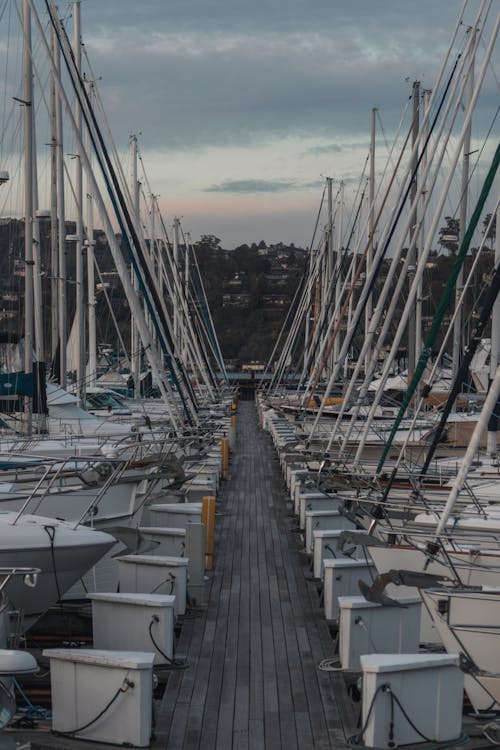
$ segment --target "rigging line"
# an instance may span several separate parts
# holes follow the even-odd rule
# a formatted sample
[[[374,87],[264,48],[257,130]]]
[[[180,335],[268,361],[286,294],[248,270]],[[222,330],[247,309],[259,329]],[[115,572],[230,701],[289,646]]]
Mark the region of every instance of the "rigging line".
[[[116,331],[121,349],[125,352],[126,363],[129,368],[131,367],[131,361],[120,332],[117,320],[114,313],[110,298],[108,294],[98,262],[96,255],[94,253],[94,265],[101,283],[101,288],[107,303]]]
[[[199,270],[197,258],[195,250],[191,243],[187,241],[182,225],[181,226],[181,233],[185,246],[188,250],[189,265],[192,273],[192,282],[198,299],[199,305],[203,313],[203,317],[199,316],[196,309],[196,315],[204,325],[212,351],[224,377],[227,384],[228,380],[223,361],[219,343],[210,313],[204,287]]]
[[[95,139],[90,127],[88,117],[92,120],[97,138],[102,148],[102,156],[95,150],[102,170],[104,161],[110,170],[107,175],[103,169],[103,176],[110,189],[110,178],[116,190],[116,195],[109,194],[118,221],[121,225],[123,220],[126,222],[135,248],[135,255],[129,240],[129,236],[122,225],[123,238],[129,252],[129,256],[136,271],[148,307],[152,316],[156,328],[158,324],[157,319],[154,314],[151,301],[146,289],[144,280],[139,272],[139,263],[148,281],[149,285],[148,289],[153,297],[157,297],[147,262],[144,257],[142,247],[123,196],[119,189],[117,177],[112,165],[83,81],[78,71],[72,70],[69,65],[68,57],[60,36],[57,28],[56,30],[57,38],[62,50],[68,72],[73,82],[75,93],[81,104],[84,118],[89,129],[91,139],[95,148]],[[165,342],[163,335],[169,340],[169,333],[165,326],[163,312],[158,304],[156,308],[164,326],[163,334],[159,331],[159,339],[163,346]],[[64,27],[61,28],[69,51],[69,55],[74,64],[74,55]],[[176,373],[169,367],[175,383],[179,390],[179,383]],[[89,110],[84,110],[82,103],[82,95],[86,102]],[[164,351],[165,358],[169,363],[171,360],[168,351]],[[179,391],[182,404],[185,406],[183,394]],[[75,77],[79,84],[80,90],[76,88]],[[122,207],[123,215],[118,210],[118,204]],[[53,25],[55,20],[49,8]],[[191,416],[186,413],[189,422]],[[45,1],[48,7],[48,0]]]
[[[494,79],[497,85],[497,88],[500,89],[500,82],[497,76],[491,60],[489,62],[489,66]],[[485,52],[487,49],[486,44],[482,36],[481,37],[481,42]]]
[[[389,163],[394,170],[394,167],[392,157],[396,141],[396,137],[391,148],[389,146],[380,114],[379,110],[377,108],[376,112],[376,116],[378,120],[384,141],[388,154],[386,165],[388,167]],[[411,101],[413,97],[410,95],[405,106],[401,120],[403,122],[408,110]],[[396,178],[396,184],[399,188],[401,187],[400,182],[398,178]]]
[[[190,395],[189,382],[184,371],[179,369],[179,362],[173,355],[173,342],[169,333],[166,318],[147,262],[144,256],[143,250],[123,194],[119,187],[117,175],[112,163],[81,75],[74,64],[74,55],[63,25],[59,27],[55,20],[53,11],[49,4],[49,0],[44,0],[61,49],[66,67],[72,81],[75,94],[79,101],[94,149],[98,141],[101,151],[96,150],[96,154],[115,212],[116,217],[123,233],[123,239],[153,321],[170,374],[175,385],[188,423],[193,425],[193,417],[181,385],[181,379],[188,394]],[[195,413],[197,411],[196,401],[192,402]],[[65,45],[61,36],[61,30],[64,35]],[[92,122],[93,130],[90,126]]]
[[[105,127],[106,132],[114,158],[115,166],[118,172],[124,194],[128,197],[129,201],[132,202],[132,198],[128,181],[125,176],[121,160],[116,147],[107,115],[106,111],[103,104],[99,88],[97,84],[101,77],[96,76],[95,72],[87,52],[85,43],[81,41],[82,52],[89,70],[96,104]],[[130,153],[127,157],[128,166],[130,169]]]
[[[342,252],[341,261],[339,266],[334,268],[334,272],[329,281],[324,294],[325,299],[321,301],[320,321],[320,325],[316,325],[311,336],[312,341],[309,347],[309,356],[307,366],[304,371],[308,370],[311,364],[318,347],[321,346],[321,339],[325,329],[329,322],[327,315],[333,303],[335,305],[334,314],[337,309],[338,302],[335,298],[336,287],[339,283],[348,261],[348,243]],[[346,274],[342,288],[342,293],[348,281],[348,274]],[[340,253],[341,248],[337,248],[337,253]],[[317,273],[321,275],[321,267]],[[352,236],[352,231],[349,240],[349,242]],[[296,372],[299,365],[297,363]],[[324,254],[327,248],[325,247]]]
[[[453,331],[453,326],[460,309],[462,308],[465,297],[470,286],[476,269],[480,260],[482,251],[486,242],[486,234],[493,222],[493,217],[498,209],[499,202],[497,201],[494,212],[492,212],[489,224],[475,258],[463,287],[461,294],[456,304],[454,312],[448,326],[440,348],[429,376],[427,383],[430,394],[439,365],[446,348],[447,343]],[[425,401],[425,397],[421,395],[405,440],[401,447],[396,463],[386,484],[380,503],[386,503],[390,491],[395,480],[400,467],[405,458],[406,450],[419,414],[422,410]],[[420,467],[417,467],[417,471],[420,476]],[[484,285],[481,294],[486,289],[486,285]]]
[[[321,262],[319,250],[316,255],[309,255],[309,265],[305,267],[302,277],[296,291],[294,298],[293,303],[297,305],[287,336],[285,344],[280,356],[278,365],[272,382],[275,383],[284,377],[285,372],[288,372],[286,363],[289,357],[291,358],[297,344],[298,333],[303,324],[302,319],[304,312],[309,316],[310,306],[310,296],[317,282],[316,279],[319,273],[319,266]],[[280,340],[282,333],[287,333],[285,324],[280,333]],[[300,389],[303,378],[298,384],[296,390]],[[291,305],[288,312],[289,314],[294,310]],[[289,316],[287,313],[287,321]]]
[[[335,327],[331,335],[323,357],[321,370],[317,372],[312,387],[310,384],[307,390],[313,395],[318,385],[320,374],[326,363],[333,347],[333,340],[339,330],[341,322],[346,311],[353,288],[360,277],[365,260],[371,246],[371,237],[369,237],[364,250],[359,260],[358,265],[351,284],[351,288],[347,296]],[[394,182],[396,170],[399,168],[411,134],[411,127],[408,131],[405,141],[399,155],[397,163],[390,180],[373,226],[373,234],[377,228]]]
[[[486,289],[486,297],[479,318],[473,331],[468,345],[465,351],[463,359],[460,365],[446,404],[442,412],[441,419],[434,433],[433,439],[421,470],[420,475],[424,476],[427,472],[438,444],[443,434],[446,422],[457,396],[461,389],[472,359],[480,343],[482,335],[487,324],[494,304],[500,290],[500,265],[497,265],[492,279],[489,288]]]
[[[498,145],[483,186],[482,191],[470,220],[468,228],[463,237],[459,251],[446,288],[435,316],[430,330],[427,336],[412,379],[404,398],[383,452],[377,467],[377,474],[379,474],[384,464],[399,425],[427,363],[445,311],[450,300],[451,292],[454,286],[460,268],[463,262],[475,229],[479,220],[481,211],[484,206],[500,161],[500,145]]]
[[[337,283],[344,265],[347,258],[350,242],[351,242],[362,207],[366,190],[366,186],[359,201],[358,206],[347,244],[343,256],[341,266],[338,273],[334,279],[334,283],[330,286],[326,306],[326,311],[314,342],[314,349],[308,359],[307,366],[307,371],[311,366],[315,358],[320,339],[323,335],[328,324],[328,321],[326,315],[334,301],[333,297],[335,289],[334,290],[335,283]],[[355,262],[353,257],[352,262],[353,264]]]
[[[441,191],[427,236],[422,252],[422,257],[426,258],[431,249],[432,239],[435,234],[445,199],[454,175],[454,171],[460,155],[461,145],[465,137],[465,133],[472,113],[472,108],[479,93],[480,84],[475,89],[459,138],[452,165],[446,180],[444,187]],[[399,320],[396,334],[391,345],[390,357],[385,359],[381,384],[385,383],[389,374],[390,363],[395,355],[410,313],[410,306],[406,305]],[[370,406],[369,421],[365,423],[362,437],[359,441],[356,453],[355,462],[359,461],[365,443],[368,436],[369,427],[382,394],[382,388],[379,387]],[[417,293],[417,284],[419,284],[424,272],[424,264],[420,263],[413,278],[410,294],[414,300]],[[431,187],[428,186],[424,204],[428,204],[444,152],[442,151],[438,158],[438,166],[435,171]],[[449,125],[450,134],[460,102],[459,95],[455,100],[453,116]],[[499,20],[492,35],[489,48],[491,53],[496,37]],[[480,82],[484,76],[486,61],[482,66],[479,80]],[[455,81],[455,89],[458,80],[464,85],[466,79],[456,76]],[[446,113],[443,117],[442,128],[447,117]],[[369,377],[365,377],[365,384],[368,384]],[[470,40],[475,42],[475,36],[471,36]],[[416,235],[413,236],[413,244],[415,241]],[[451,108],[448,103],[447,112]],[[467,61],[465,55],[463,60]],[[376,362],[374,358],[372,365]],[[401,242],[398,249],[401,249]],[[378,338],[380,343],[382,338]]]
[[[267,364],[266,371],[272,371],[272,362],[279,345],[282,336],[286,331],[287,324],[296,304],[298,305],[298,301],[302,293],[308,273],[306,264],[302,275],[297,286],[294,296],[290,304],[283,324]],[[275,374],[266,390],[263,384],[262,389],[268,397],[277,385],[275,379],[277,374]]]
[[[367,289],[368,295],[372,292],[379,272],[400,218],[411,190],[414,179],[417,174],[422,160],[427,150],[428,145],[445,101],[459,62],[462,55],[458,55],[448,78],[446,85],[424,143],[411,175],[392,224],[377,263],[372,273]],[[345,314],[355,281],[357,281],[361,272],[362,263],[369,249],[370,243],[368,243],[357,270],[353,284],[350,289],[341,314],[330,339],[328,346],[323,358],[323,369],[333,347],[333,343],[340,327],[341,322]],[[397,166],[398,168],[413,129],[413,122],[412,122],[399,157]],[[360,322],[359,317],[355,326],[349,337],[352,340]],[[319,380],[320,373],[317,372],[312,390],[316,390]],[[381,215],[382,206],[377,216],[374,226],[374,232]],[[394,179],[394,171],[389,188],[391,187]]]
[[[355,207],[357,204],[359,195],[361,190],[366,191],[366,184],[368,180],[368,177],[365,177],[367,165],[368,165],[370,157],[370,153],[368,153],[366,157],[361,175],[358,181],[356,191],[352,203],[350,211],[350,218],[351,218]],[[358,214],[356,210],[353,220],[353,228],[356,224]],[[353,231],[350,232],[352,238],[352,234],[353,236]],[[349,221],[345,223],[348,225]]]
[[[314,245],[315,238],[319,223],[325,196],[326,192],[326,185],[324,185],[316,220],[309,249],[308,262],[298,286],[293,300],[289,308],[284,322],[282,326],[272,353],[268,363],[269,368],[270,367],[279,342],[286,331],[286,325],[292,311],[294,302],[302,292],[307,292],[304,283],[307,277],[308,272],[307,265],[313,263],[313,253],[312,249]],[[272,380],[268,387],[267,394],[270,394],[284,374],[285,364],[278,367]],[[294,323],[300,309],[297,306],[292,324],[292,328],[294,328]],[[279,358],[285,363],[284,350]],[[288,345],[289,336],[286,342]],[[289,348],[291,343],[285,348]]]
[[[451,218],[456,219],[460,208],[460,204],[464,197],[466,195],[472,184],[472,178],[473,178],[477,168],[480,166],[481,158],[483,154],[494,126],[500,110],[500,105],[498,105],[487,132],[483,139],[475,161],[470,169],[467,184],[459,195],[458,201],[453,211],[450,211]],[[448,144],[446,147],[446,154],[449,159]],[[447,199],[451,206],[451,199],[448,194]]]
[[[311,242],[309,247],[311,253],[311,248],[313,247],[316,234],[320,219],[320,217],[324,201],[326,190],[326,184],[323,189],[322,197],[321,198],[317,216],[312,236]]]
[[[376,202],[382,189],[383,183],[384,182],[389,165],[391,165],[393,169],[393,174],[396,169],[393,163],[392,159],[394,151],[402,130],[411,101],[411,97],[408,97],[400,119],[396,133],[393,139],[392,145],[390,148],[386,145],[389,151],[380,180],[379,180],[376,192],[374,198],[374,203]],[[395,183],[399,186],[399,181],[396,175]],[[381,127],[383,133],[383,125],[378,114]],[[368,159],[370,155],[368,154]]]
[[[197,369],[198,374],[204,382],[206,386],[212,390],[212,398],[218,387],[209,361],[203,336],[203,330],[208,333],[205,321],[198,315],[198,310],[201,306],[201,297],[199,293],[199,286],[201,279],[195,278],[196,271],[192,259],[192,251],[184,233],[182,225],[179,226],[184,247],[183,257],[184,261],[184,272],[189,271],[189,286],[185,286],[186,278],[178,280],[181,286],[181,298],[183,303],[181,311],[183,320],[184,336],[189,332],[189,340],[186,354],[190,355]],[[213,345],[209,338],[208,343],[213,352]]]

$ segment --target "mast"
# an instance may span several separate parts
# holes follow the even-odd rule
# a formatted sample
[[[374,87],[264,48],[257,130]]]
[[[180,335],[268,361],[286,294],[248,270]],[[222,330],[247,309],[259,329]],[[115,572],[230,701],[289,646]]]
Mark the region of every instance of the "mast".
[[[332,177],[327,177],[327,201],[328,221],[327,225],[326,272],[323,282],[322,289],[322,310],[327,300],[327,291],[332,281],[334,270],[333,235],[333,196],[332,192],[333,182]],[[335,361],[335,353],[333,353],[330,359],[329,366],[326,372],[332,372]]]
[[[50,199],[50,221],[51,231],[50,235],[51,257],[50,273],[51,307],[51,358],[53,361],[57,353],[58,341],[58,311],[59,307],[58,294],[58,238],[57,215],[57,135],[56,112],[56,88],[53,71],[51,73],[50,110],[51,142],[51,166]],[[51,40],[53,59],[57,46],[54,31],[52,29]]]
[[[87,174],[86,176],[86,202],[87,224],[87,239],[86,243],[87,259],[87,297],[88,312],[87,316],[88,324],[88,364],[87,381],[89,386],[95,386],[96,382],[97,358],[96,319],[95,276],[94,260],[95,248],[94,232],[93,199],[91,182]],[[89,94],[89,98],[92,102],[93,88],[93,82],[89,81],[87,83]],[[87,152],[91,155],[90,139],[90,135],[87,130]]]
[[[134,398],[140,398],[140,371],[141,367],[140,358],[140,344],[138,327],[134,315],[131,319],[131,370],[134,386]],[[130,185],[132,200],[132,209],[134,218],[138,221],[140,210],[139,202],[140,198],[139,184],[137,176],[137,136],[133,133],[130,137]],[[133,267],[131,267],[131,276],[133,289],[134,288],[138,294],[138,282],[135,276]]]
[[[371,113],[370,165],[369,184],[369,240],[366,257],[366,279],[368,276],[372,265],[374,254],[375,209],[375,156],[376,134],[376,114],[379,108],[372,108]],[[371,291],[366,301],[365,314],[365,337],[369,330],[373,307],[373,297]],[[369,371],[368,370],[371,358],[371,346],[368,346],[365,358],[365,372]]]
[[[490,383],[494,381],[495,374],[500,363],[500,294],[496,299],[492,313],[491,338],[490,365]],[[499,404],[498,398],[488,423],[487,444],[487,454],[492,457],[496,456],[497,450],[497,432],[499,428]],[[496,234],[495,255],[494,268],[500,267],[500,202],[497,207],[496,216]]]
[[[425,236],[425,219],[426,185],[427,165],[428,153],[425,149],[421,163],[420,194],[420,201],[417,208],[417,224],[419,227],[418,243],[417,247],[423,247]],[[415,316],[415,350],[416,362],[419,359],[422,348],[422,315],[423,293],[423,279],[420,280],[417,292]],[[424,89],[422,95],[423,113],[422,132],[421,136],[424,143],[426,142],[429,127],[428,108],[431,93],[428,89]]]
[[[56,85],[55,100],[56,144],[56,168],[58,223],[58,330],[59,352],[59,380],[61,387],[65,390],[67,383],[67,360],[66,356],[67,336],[67,277],[66,248],[64,170],[63,137],[63,123],[61,99],[57,84],[61,74],[60,59],[60,50],[56,33],[52,29],[53,63],[53,79]]]
[[[35,122],[32,116],[32,130],[33,142],[32,153],[32,176],[33,196],[32,200],[33,250],[33,301],[34,305],[33,324],[35,359],[33,366],[35,396],[32,411],[37,413],[37,431],[45,430],[44,419],[44,414],[46,410],[45,401],[46,378],[44,360],[44,341],[43,322],[44,318],[43,309],[42,282],[40,228],[40,223],[38,207],[38,186],[37,163],[36,134]],[[30,108],[33,112],[34,108],[33,104]]]
[[[77,364],[76,381],[76,392],[83,404],[85,397],[85,355],[84,328],[85,324],[84,305],[83,241],[83,180],[81,154],[78,145],[75,152],[75,186],[76,212],[76,241],[75,248],[76,270],[76,333]],[[80,74],[81,70],[81,0],[73,0],[73,51],[76,71]],[[75,97],[74,109],[76,126],[80,134],[82,133],[82,114],[80,105],[77,97]]]
[[[411,170],[413,177],[410,193],[410,200],[411,204],[414,208],[410,225],[409,237],[411,252],[409,250],[408,267],[408,276],[409,288],[411,288],[415,273],[418,260],[418,252],[415,239],[417,224],[417,203],[416,199],[418,187],[418,177],[417,173],[418,155],[418,149],[417,144],[419,136],[420,92],[420,81],[414,81],[412,89],[413,110],[412,127],[412,152],[413,156]],[[417,337],[416,328],[416,320],[417,316],[416,305],[410,313],[408,325],[408,340],[407,344],[408,364],[408,382],[410,382],[416,365],[416,341]]]
[[[471,120],[469,120],[464,139],[463,150],[461,184],[461,191],[459,211],[459,229],[458,244],[459,246],[466,230],[467,223],[468,203],[468,193],[469,171],[471,136]],[[455,320],[453,331],[452,370],[452,379],[455,378],[459,368],[461,356],[462,312],[460,307]],[[469,47],[469,66],[467,74],[466,97],[465,107],[467,107],[471,100],[473,95],[474,85],[474,74],[475,46],[471,44]],[[463,285],[463,270],[461,269],[457,281],[455,300],[456,303],[460,296]]]
[[[33,363],[32,359],[33,345],[33,262],[33,129],[32,125],[33,107],[33,88],[31,46],[31,13],[28,0],[23,0],[22,10],[24,43],[23,44],[23,92],[24,148],[25,152],[24,169],[25,184],[24,189],[25,231],[25,290],[24,313],[25,317],[24,346],[24,366],[26,374],[33,375]],[[26,434],[31,435],[32,431],[32,404],[31,399],[25,397]]]
[[[337,249],[336,253],[335,276],[335,308],[337,311],[337,316],[339,316],[341,297],[341,266],[342,262],[343,218],[344,194],[344,183],[342,180],[339,187],[338,202],[339,209],[338,216]],[[334,339],[333,358],[334,364],[337,362],[340,348],[339,343],[339,335]],[[347,355],[344,362],[348,361]]]
[[[155,195],[151,192],[150,201],[151,199],[150,218],[150,243],[149,248],[151,261],[152,265],[156,272],[159,283],[159,290],[160,296],[163,300],[164,294],[164,288],[163,269],[159,250],[156,244],[156,229],[155,222],[156,216]],[[153,340],[157,343],[157,337],[153,326],[152,331]]]
[[[184,258],[185,263],[184,268],[184,296],[186,308],[186,315],[188,319],[184,330],[183,355],[184,360],[187,364],[188,344],[187,326],[189,322],[189,290],[190,276],[189,253],[189,244],[187,240],[185,240],[184,249],[185,249]]]
[[[179,357],[179,310],[178,287],[178,283],[179,275],[178,271],[179,267],[178,263],[179,259],[179,219],[175,216],[173,224],[173,260],[174,290],[174,296],[173,300],[174,304],[173,311],[173,325],[174,339],[175,355]]]

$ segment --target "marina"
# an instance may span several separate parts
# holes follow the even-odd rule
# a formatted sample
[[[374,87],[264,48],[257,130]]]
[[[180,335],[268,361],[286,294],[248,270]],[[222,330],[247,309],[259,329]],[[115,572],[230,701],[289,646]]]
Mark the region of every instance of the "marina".
[[[217,538],[214,569],[207,573],[205,602],[188,610],[176,642],[176,654],[186,660],[187,668],[159,675],[165,681],[163,695],[156,700],[153,748],[265,748],[306,747],[339,750],[361,745],[353,741],[359,731],[360,703],[352,687],[358,683],[361,672],[323,671],[319,667],[324,660],[336,662],[338,643],[336,630],[325,618],[317,579],[313,579],[310,556],[305,555],[272,442],[262,435],[253,402],[239,403],[237,439],[229,473],[217,503]],[[86,748],[88,743],[51,734],[48,721],[40,721],[40,730],[14,730],[7,734],[37,750]],[[464,736],[458,744],[445,744],[450,749],[482,750],[492,745],[482,734],[477,721],[464,717]],[[427,744],[407,744],[410,750]],[[100,750],[109,745],[91,743]]]
[[[389,54],[380,40],[361,43],[361,12],[333,3],[346,38],[321,51],[319,25],[310,37],[269,15],[288,41],[266,30],[248,58],[248,33],[191,32],[195,10],[172,9],[173,34],[160,14],[146,34],[144,20],[155,4],[122,2],[120,20],[114,0],[97,10],[75,0],[62,9],[52,0],[0,0],[0,54],[4,111],[0,128],[0,321],[0,685],[0,750],[36,750],[123,747],[177,750],[391,750],[479,750],[500,745],[500,162],[497,51],[500,16],[493,0],[463,0],[454,18],[445,3],[429,10],[448,21],[443,29],[421,23],[420,38],[406,23],[414,8],[395,14]],[[258,156],[258,129],[238,132],[236,98],[250,118],[253,86],[237,85],[235,49],[242,50],[241,73],[263,63],[268,75],[259,77],[268,109],[277,94],[268,63],[276,48],[296,50],[299,67],[312,52],[329,65],[337,97],[355,68],[360,83],[387,53],[393,70],[425,68],[420,80],[405,76],[402,96],[387,77],[392,123],[388,131],[375,105],[358,131],[350,121],[341,144],[306,135],[298,125],[275,131]],[[236,226],[248,209],[273,214],[269,193],[286,194],[290,227],[306,215],[302,200],[316,190],[319,205],[307,204],[313,231],[307,246],[260,240],[226,250],[214,233],[193,241],[182,199],[162,199],[154,183],[174,185],[179,197],[189,180],[176,157],[196,161],[196,204],[209,233],[216,224],[214,208],[225,194],[253,196],[227,212]],[[206,63],[207,96],[222,76],[232,86],[209,103],[217,113],[217,137],[211,144],[200,102],[168,98],[175,76],[169,65],[147,86],[139,65],[179,57],[184,61],[175,94],[188,91]],[[143,94],[163,112],[161,136],[152,152],[140,130],[123,135],[118,99],[138,115]],[[117,80],[124,74],[134,95],[110,88],[100,68],[106,58]],[[272,178],[271,163],[288,170],[294,160],[298,174]],[[218,142],[217,166],[197,170]],[[340,98],[328,125],[339,125],[345,107]],[[297,175],[311,162],[322,180]],[[371,3],[369,21],[387,41]],[[183,119],[185,110],[196,111],[192,133]],[[246,137],[249,160],[236,158]],[[86,44],[85,10],[93,20]],[[299,76],[286,70],[287,88]],[[229,175],[237,162],[247,174]],[[207,73],[216,55],[217,75]]]

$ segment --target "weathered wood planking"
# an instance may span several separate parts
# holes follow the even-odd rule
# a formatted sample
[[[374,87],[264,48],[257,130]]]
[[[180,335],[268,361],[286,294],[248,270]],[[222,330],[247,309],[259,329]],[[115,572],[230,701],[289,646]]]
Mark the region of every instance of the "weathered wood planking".
[[[187,672],[171,674],[158,717],[158,735],[169,749],[250,748],[342,748],[345,743],[344,723],[352,730],[354,713],[349,700],[342,700],[342,710],[350,709],[350,717],[341,718],[336,692],[345,689],[341,676],[318,672],[317,663],[332,654],[333,644],[327,625],[321,619],[317,591],[310,584],[307,563],[297,549],[276,456],[269,438],[260,430],[254,404],[245,401],[239,405],[236,452],[233,457],[229,480],[224,486],[218,506],[216,560],[208,595],[208,606],[205,614],[185,622],[178,649],[191,662]]]

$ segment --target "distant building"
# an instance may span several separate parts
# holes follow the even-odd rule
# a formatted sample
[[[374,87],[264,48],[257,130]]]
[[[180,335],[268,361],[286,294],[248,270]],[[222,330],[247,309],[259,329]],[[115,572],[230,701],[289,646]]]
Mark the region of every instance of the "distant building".
[[[264,372],[266,364],[261,362],[255,361],[250,361],[252,362],[242,364],[241,368],[243,372]]]
[[[289,297],[285,295],[275,294],[270,294],[262,296],[262,303],[265,308],[271,307],[272,308],[281,308],[289,303]]]
[[[244,292],[239,293],[231,293],[222,295],[222,301],[223,307],[228,307],[230,306],[234,307],[243,308],[248,307],[251,301],[251,294]]]

